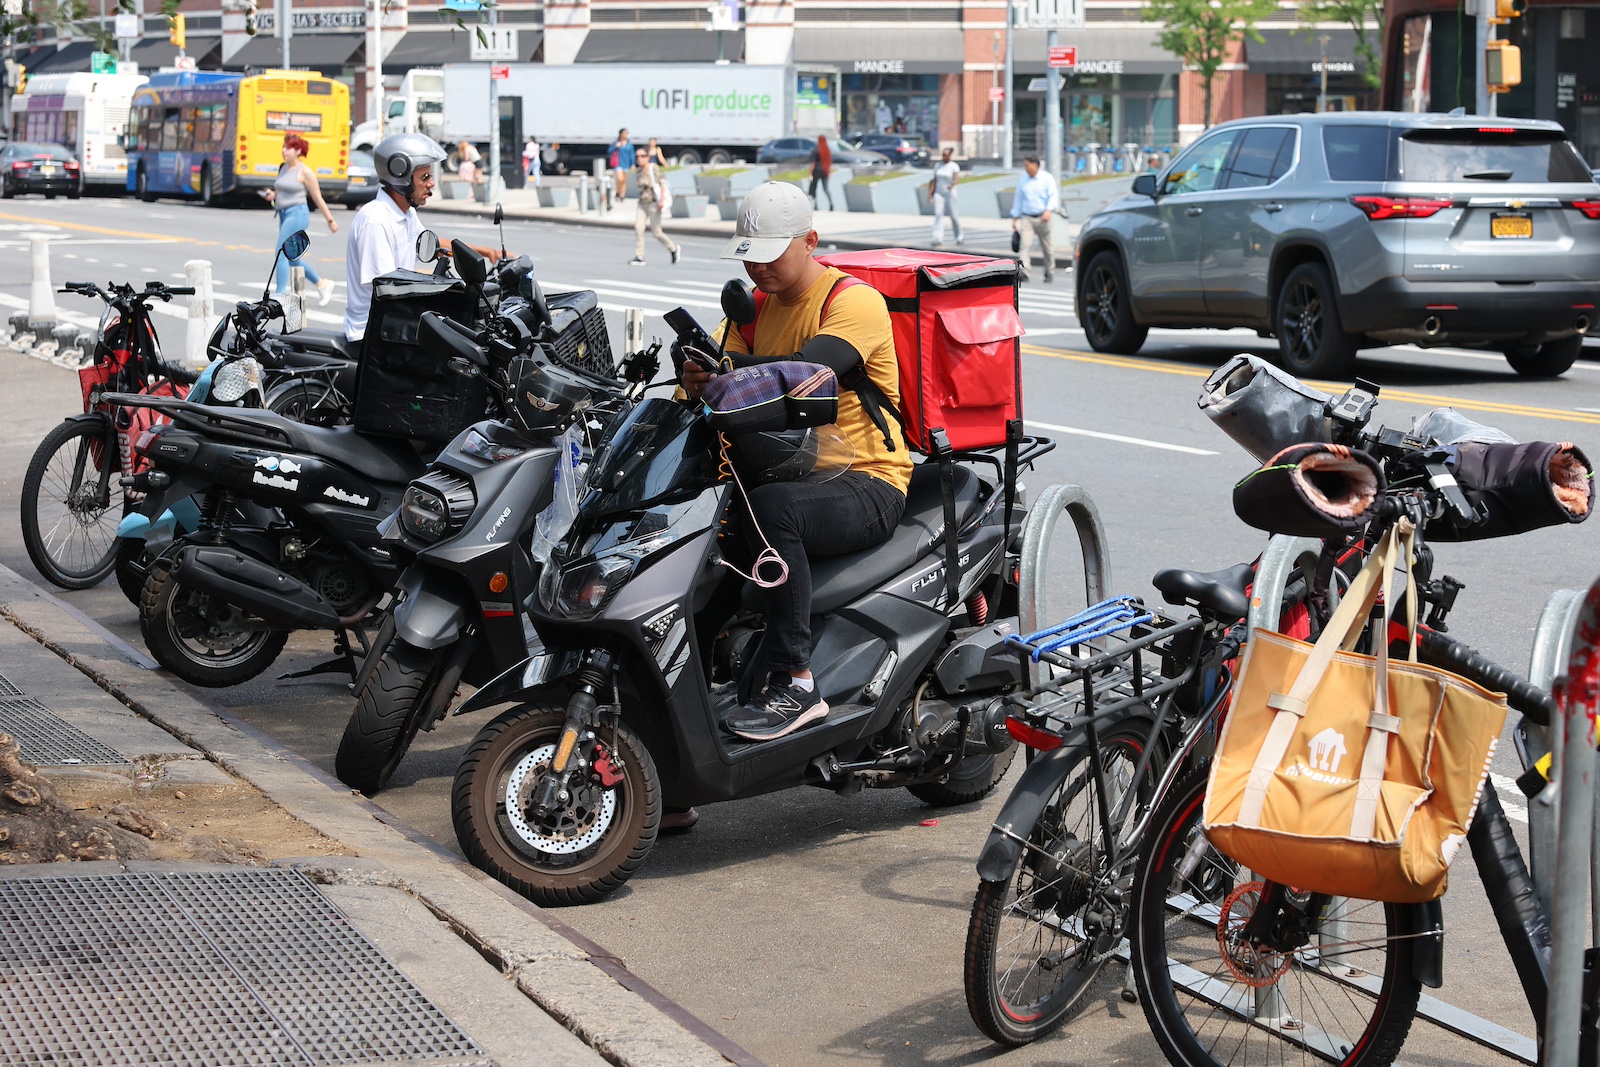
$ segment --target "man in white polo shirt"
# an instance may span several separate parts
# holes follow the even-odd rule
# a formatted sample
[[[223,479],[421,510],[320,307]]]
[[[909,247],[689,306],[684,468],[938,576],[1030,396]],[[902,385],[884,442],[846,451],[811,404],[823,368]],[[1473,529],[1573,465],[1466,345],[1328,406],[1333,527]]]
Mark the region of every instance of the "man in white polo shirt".
[[[343,326],[346,338],[355,342],[364,336],[370,311],[372,284],[376,277],[415,264],[417,238],[424,229],[415,211],[429,199],[435,183],[434,168],[447,157],[435,140],[420,133],[393,135],[374,148],[374,162],[382,192],[360,210],[348,233],[346,256],[346,306]],[[492,262],[499,259],[498,252],[488,247],[470,246]]]

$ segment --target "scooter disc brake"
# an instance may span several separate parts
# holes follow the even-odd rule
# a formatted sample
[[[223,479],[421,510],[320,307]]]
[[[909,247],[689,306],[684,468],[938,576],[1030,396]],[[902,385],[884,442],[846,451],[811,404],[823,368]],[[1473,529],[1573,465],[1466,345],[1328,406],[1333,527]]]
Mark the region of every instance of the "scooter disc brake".
[[[599,787],[580,775],[574,775],[569,787],[571,798],[567,804],[549,818],[536,825],[529,821],[528,814],[532,794],[542,774],[551,765],[556,749],[555,744],[547,744],[526,752],[512,769],[504,788],[503,800],[507,818],[516,833],[526,844],[540,852],[558,854],[577,853],[599,842],[611,827],[616,811],[616,790]]]

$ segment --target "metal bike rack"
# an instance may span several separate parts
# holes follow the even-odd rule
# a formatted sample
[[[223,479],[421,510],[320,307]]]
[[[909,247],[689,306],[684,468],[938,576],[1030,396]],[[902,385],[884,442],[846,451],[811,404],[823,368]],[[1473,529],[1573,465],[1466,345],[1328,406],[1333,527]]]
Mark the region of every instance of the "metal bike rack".
[[[1564,676],[1551,686],[1561,713],[1559,727],[1552,722],[1551,738],[1557,739],[1550,783],[1536,801],[1552,794],[1556,827],[1550,910],[1552,941],[1544,1034],[1545,1067],[1576,1067],[1580,1051],[1585,945],[1592,911],[1600,908],[1600,875],[1590,881],[1597,850],[1594,840],[1596,794],[1595,787],[1597,716],[1600,711],[1600,583],[1598,579],[1583,597],[1564,609],[1573,624],[1566,632],[1569,645]]]
[[[1073,613],[1052,602],[1048,568],[1050,547],[1062,515],[1069,517],[1075,526],[1082,554],[1088,604],[1095,604],[1111,595],[1111,572],[1105,529],[1099,511],[1086,489],[1074,484],[1053,484],[1045,489],[1029,510],[1020,554],[1019,619],[1021,633],[1032,633]],[[1030,667],[1030,673],[1036,673],[1039,667]]]

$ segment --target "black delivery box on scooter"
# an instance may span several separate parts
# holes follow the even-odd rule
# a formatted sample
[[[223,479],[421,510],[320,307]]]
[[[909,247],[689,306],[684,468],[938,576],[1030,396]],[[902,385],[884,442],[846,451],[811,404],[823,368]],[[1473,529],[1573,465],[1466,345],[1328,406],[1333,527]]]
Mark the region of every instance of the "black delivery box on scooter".
[[[374,279],[371,308],[359,366],[353,423],[362,432],[436,443],[448,442],[469,425],[483,418],[488,404],[487,386],[480,376],[463,374],[449,366],[445,354],[427,351],[419,342],[418,330],[422,313],[429,311],[468,324],[476,319],[475,296],[463,280],[399,269]]]

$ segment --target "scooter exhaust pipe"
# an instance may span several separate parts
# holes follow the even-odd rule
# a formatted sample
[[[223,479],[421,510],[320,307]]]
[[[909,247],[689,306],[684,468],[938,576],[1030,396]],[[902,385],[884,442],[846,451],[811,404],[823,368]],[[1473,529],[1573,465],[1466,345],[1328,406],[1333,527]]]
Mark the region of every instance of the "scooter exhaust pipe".
[[[1579,315],[1575,321],[1575,328],[1579,334],[1587,333],[1590,325],[1590,320],[1588,316],[1584,315]]]
[[[191,545],[181,550],[172,562],[172,576],[184,584],[258,616],[273,625],[285,628],[334,629],[341,625],[338,614],[319,593],[288,574],[227,547]]]
[[[1434,337],[1438,335],[1442,328],[1442,323],[1438,316],[1429,316],[1424,321],[1422,325],[1423,332],[1429,337]]]

